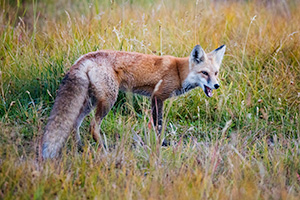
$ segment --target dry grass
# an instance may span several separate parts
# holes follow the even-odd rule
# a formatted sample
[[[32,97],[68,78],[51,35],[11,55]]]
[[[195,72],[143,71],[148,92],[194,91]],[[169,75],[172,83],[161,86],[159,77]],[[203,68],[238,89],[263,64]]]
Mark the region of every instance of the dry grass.
[[[0,199],[158,199],[300,199],[300,189],[300,103],[300,4],[296,1],[211,1],[207,0],[191,1],[121,1],[62,1],[58,3],[48,0],[43,2],[25,1],[16,2],[1,1],[0,26],[0,91],[1,95],[0,112]],[[61,159],[56,161],[38,162],[36,154],[37,146],[55,97],[55,93],[64,73],[81,54],[100,49],[112,49],[162,55],[187,56],[197,43],[209,51],[223,44],[227,44],[227,51],[221,70],[221,88],[208,100],[201,90],[197,89],[183,96],[167,101],[165,108],[165,135],[171,142],[170,146],[162,147],[153,130],[149,130],[150,108],[148,99],[128,94],[120,94],[118,102],[102,124],[106,148],[97,148],[88,131],[88,126],[93,114],[85,121],[81,130],[86,145],[82,153],[78,152],[71,136],[63,152]]]

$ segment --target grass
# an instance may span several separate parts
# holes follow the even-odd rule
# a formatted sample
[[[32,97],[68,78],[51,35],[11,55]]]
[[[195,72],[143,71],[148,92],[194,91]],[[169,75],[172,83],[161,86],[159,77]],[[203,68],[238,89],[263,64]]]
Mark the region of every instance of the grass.
[[[299,199],[300,195],[300,81],[300,17],[298,1],[211,1],[207,0],[193,1],[165,0],[141,1],[59,1],[9,1],[1,0],[0,28],[0,199],[164,199]],[[112,49],[161,55],[188,56],[195,44],[200,44],[208,52],[223,44],[228,46],[220,72],[221,86],[209,100],[199,88],[187,94],[165,102],[164,136],[172,142],[170,146],[162,147],[155,133],[148,125],[150,118],[150,107],[148,98],[121,93],[117,103],[102,123],[103,137],[107,147],[99,149],[87,131],[93,113],[84,121],[81,131],[85,146],[82,153],[77,151],[74,140],[70,137],[60,159],[55,161],[39,162],[37,156],[38,144],[55,98],[57,89],[64,74],[80,55],[100,49]]]

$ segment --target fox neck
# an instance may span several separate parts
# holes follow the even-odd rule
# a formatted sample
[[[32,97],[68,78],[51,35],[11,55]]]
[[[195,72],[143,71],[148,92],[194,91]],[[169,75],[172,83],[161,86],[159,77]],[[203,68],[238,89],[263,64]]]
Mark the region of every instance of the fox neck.
[[[181,83],[179,84],[182,85],[184,81],[187,77],[189,73],[189,57],[186,57],[182,58],[177,58],[177,65],[178,75],[180,79]]]
[[[178,74],[180,82],[180,88],[176,91],[176,95],[179,95],[184,93],[195,87],[197,87],[196,85],[194,86],[190,85],[187,87],[186,83],[185,85],[185,80],[186,80],[188,76],[190,71],[189,68],[189,57],[184,57],[186,58],[177,58],[177,66]]]

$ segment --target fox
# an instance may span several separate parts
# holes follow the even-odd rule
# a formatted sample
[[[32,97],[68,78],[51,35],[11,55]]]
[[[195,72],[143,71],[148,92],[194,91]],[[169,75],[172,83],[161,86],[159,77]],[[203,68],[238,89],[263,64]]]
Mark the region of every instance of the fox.
[[[200,45],[196,45],[192,50],[188,57],[176,57],[168,55],[161,56],[145,54],[134,52],[107,50],[100,50],[88,53],[82,56],[72,65],[60,84],[54,104],[43,133],[41,143],[41,149],[42,159],[49,159],[58,157],[65,142],[72,131],[75,133],[75,139],[78,144],[82,144],[79,131],[79,128],[83,120],[91,111],[95,109],[95,116],[90,125],[90,131],[95,141],[100,143],[100,128],[102,120],[108,113],[116,101],[119,91],[130,92],[150,97],[152,117],[153,124],[158,134],[162,132],[163,114],[163,103],[168,98],[181,95],[195,88],[201,87],[207,97],[213,97],[213,90],[220,88],[218,80],[219,71],[225,52],[226,46],[223,45],[207,54]]]

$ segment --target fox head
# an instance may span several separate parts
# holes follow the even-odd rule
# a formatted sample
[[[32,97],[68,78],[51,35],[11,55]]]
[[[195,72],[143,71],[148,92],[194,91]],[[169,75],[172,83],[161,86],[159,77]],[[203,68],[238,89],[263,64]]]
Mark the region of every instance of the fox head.
[[[196,45],[192,51],[189,58],[189,71],[188,75],[182,86],[188,90],[191,88],[198,87],[198,86],[202,88],[207,97],[212,97],[213,93],[212,94],[213,89],[219,89],[218,75],[221,63],[225,52],[226,47],[227,46],[223,45],[211,52],[207,54],[203,50],[200,45]]]

